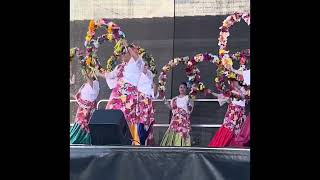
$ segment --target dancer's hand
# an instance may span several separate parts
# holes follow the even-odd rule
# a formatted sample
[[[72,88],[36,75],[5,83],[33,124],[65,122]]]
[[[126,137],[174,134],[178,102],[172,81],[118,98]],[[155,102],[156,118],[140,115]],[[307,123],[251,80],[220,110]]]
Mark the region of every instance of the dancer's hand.
[[[191,91],[197,91],[198,88],[196,84],[192,84]]]
[[[75,75],[73,74],[70,80],[70,85],[73,85],[75,82]]]

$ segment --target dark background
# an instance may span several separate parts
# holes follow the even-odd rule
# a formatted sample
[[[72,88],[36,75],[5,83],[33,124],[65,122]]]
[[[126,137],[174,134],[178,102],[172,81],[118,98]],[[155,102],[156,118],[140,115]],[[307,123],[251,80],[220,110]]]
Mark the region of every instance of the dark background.
[[[201,16],[166,18],[150,18],[128,19],[112,19],[112,21],[119,25],[125,34],[128,41],[137,43],[153,55],[156,60],[158,73],[167,62],[174,57],[189,56],[193,56],[199,53],[209,52],[216,55],[218,54],[218,45],[219,29],[224,19],[228,16]],[[196,102],[194,110],[191,117],[191,124],[222,124],[227,105],[220,107],[217,102]],[[228,46],[231,53],[250,48],[250,28],[243,20],[230,28],[230,35],[228,39]],[[178,95],[178,87],[180,83],[187,80],[184,69],[184,65],[179,65],[168,73],[167,87],[166,94],[167,98],[171,98]],[[70,21],[70,47],[78,47],[84,51],[83,43],[86,34],[89,21],[86,20],[82,21]],[[206,146],[218,128],[192,128],[192,146]],[[202,81],[211,89],[215,90],[213,82],[212,83],[216,68],[212,63],[202,63],[197,66],[201,72]],[[162,102],[156,102],[156,124],[168,124],[170,120],[170,111],[166,108]],[[99,47],[98,54],[101,63],[105,65],[107,59],[111,54],[113,50],[113,43],[106,42]],[[78,61],[73,61],[73,71],[76,75],[76,84],[70,87],[70,92],[75,93],[83,83],[83,79],[80,73]],[[100,93],[98,99],[108,99],[111,91],[107,86],[104,80],[100,79]],[[156,127],[154,132],[156,143],[159,144],[167,127]],[[72,124],[76,108],[75,103],[70,103],[70,121]],[[103,29],[97,31],[98,36],[103,34]],[[107,103],[101,103],[99,108],[104,108]],[[205,98],[202,94],[197,98]],[[206,98],[214,98],[212,95]],[[250,107],[248,105],[247,113]]]

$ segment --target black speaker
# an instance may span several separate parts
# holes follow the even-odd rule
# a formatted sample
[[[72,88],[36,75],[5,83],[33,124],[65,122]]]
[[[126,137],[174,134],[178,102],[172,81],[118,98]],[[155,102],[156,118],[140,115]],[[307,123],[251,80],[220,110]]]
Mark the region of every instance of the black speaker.
[[[120,110],[108,110],[101,109],[94,111],[94,112],[89,123],[90,132],[92,145],[131,145],[131,134],[124,116],[123,112]]]

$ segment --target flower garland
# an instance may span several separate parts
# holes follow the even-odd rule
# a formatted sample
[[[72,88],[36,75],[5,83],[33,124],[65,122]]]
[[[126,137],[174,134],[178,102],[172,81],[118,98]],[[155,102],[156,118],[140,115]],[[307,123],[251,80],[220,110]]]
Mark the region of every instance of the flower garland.
[[[243,77],[238,75],[233,72],[230,71],[231,66],[232,68],[233,63],[232,59],[241,61],[240,62],[240,67],[241,68],[237,69],[241,71],[246,69],[246,65],[248,64],[248,57],[250,57],[250,49],[239,52],[234,54],[230,56],[228,51],[227,48],[227,42],[229,35],[230,37],[229,28],[235,24],[233,23],[240,22],[241,18],[242,19],[249,25],[250,25],[250,14],[246,13],[233,13],[235,14],[229,16],[224,20],[222,26],[218,29],[220,29],[220,35],[218,39],[219,51],[219,59],[220,60],[216,61],[217,69],[216,71],[217,75],[214,81],[218,90],[226,94],[230,94],[230,88],[228,88],[225,82],[228,81],[228,85],[230,82],[227,80],[234,79],[239,81],[243,81]]]
[[[186,69],[186,73],[188,77],[188,86],[196,86],[196,88],[193,88],[189,94],[193,98],[195,98],[196,94],[202,91],[205,95],[211,92],[211,90],[206,88],[200,77],[200,70],[195,66],[199,63],[204,61],[213,63],[217,65],[217,77],[213,79],[218,90],[222,91],[226,95],[230,96],[230,88],[227,88],[224,82],[230,79],[235,79],[239,81],[243,81],[243,77],[234,73],[229,70],[233,64],[233,60],[239,60],[240,64],[240,68],[237,70],[245,70],[248,63],[248,57],[250,57],[250,49],[245,50],[236,53],[229,56],[227,49],[227,39],[230,34],[229,29],[235,22],[239,22],[241,18],[250,26],[250,14],[242,13],[236,13],[230,16],[229,16],[223,21],[223,25],[219,29],[221,30],[219,39],[219,57],[211,54],[206,53],[202,53],[195,55],[192,59],[187,56],[180,58],[176,58],[169,61],[169,63],[163,66],[162,70],[159,76],[159,86],[158,88],[160,96],[165,98],[165,88],[167,77],[167,72],[179,64],[182,63],[187,65]],[[250,89],[246,94],[246,95],[250,94]]]
[[[218,29],[220,29],[220,32],[218,40],[219,41],[218,44],[220,48],[219,49],[219,54],[222,53],[227,53],[227,42],[229,35],[230,37],[229,28],[235,24],[233,23],[240,22],[241,18],[242,19],[250,26],[250,14],[246,13],[236,13],[238,12],[234,13],[234,14],[229,16],[224,20],[222,26]]]
[[[123,44],[125,40],[123,39],[121,39],[115,44],[113,53],[107,60],[106,66],[107,72],[111,72],[114,68],[116,65],[116,61],[117,57],[121,54],[122,51],[124,46],[123,45]]]
[[[160,98],[166,99],[165,98],[165,93],[166,87],[165,87],[167,79],[167,72],[174,68],[175,67],[179,64],[187,64],[189,58],[187,55],[186,57],[178,58],[174,58],[174,59],[169,61],[167,64],[162,67],[160,74],[158,78],[159,84],[158,89]]]
[[[81,53],[79,48],[77,47],[72,47],[74,48],[70,48],[70,61],[71,63],[75,55],[79,55],[79,53]]]
[[[99,66],[99,70],[101,71],[105,71],[104,67],[103,69],[98,59],[97,52],[100,45],[102,43],[106,41],[112,42],[116,42],[115,48],[114,48],[117,54],[119,44],[117,42],[125,37],[125,35],[121,30],[120,32],[120,27],[116,24],[104,18],[96,21],[90,20],[87,34],[85,38],[85,42],[84,45],[86,49],[85,56],[80,60],[83,68],[87,71],[94,71],[96,70],[96,66]],[[94,39],[96,29],[102,27],[106,29],[107,31],[106,33],[96,39]],[[107,71],[111,71],[112,69],[113,61],[107,61]]]
[[[190,90],[192,91],[188,94],[194,99],[197,94],[200,93],[204,93],[206,96],[209,92],[210,94],[210,91],[205,85],[202,81],[201,83],[200,70],[195,66],[199,63],[204,62],[210,62],[215,63],[219,58],[215,55],[210,54],[212,53],[201,53],[196,55],[187,62],[186,73],[188,77],[188,84],[190,88],[190,86],[194,86],[197,87]]]
[[[86,36],[86,40],[84,44],[86,48],[86,56],[81,60],[83,67],[87,67],[92,70],[95,70],[95,67],[98,66],[98,69],[103,72],[104,71],[111,72],[116,65],[116,60],[118,56],[122,53],[124,46],[125,39],[125,35],[121,30],[120,32],[120,27],[116,24],[106,19],[102,19],[95,21],[92,20],[89,22],[88,31]],[[107,40],[110,42],[115,42],[114,50],[112,55],[106,60],[106,69],[102,68],[97,56],[97,52],[99,45]],[[152,73],[155,75],[157,74],[156,68],[155,61],[152,55],[148,53],[142,48],[140,48],[139,53],[142,57],[148,64]],[[99,37],[95,40],[94,37],[96,29],[100,27],[104,27],[107,31],[106,33]]]
[[[195,98],[196,94],[201,92],[205,94],[206,94],[210,91],[205,86],[203,82],[201,82],[200,71],[196,66],[199,63],[204,61],[205,62],[211,62],[213,63],[219,59],[218,57],[209,53],[200,53],[191,58],[188,56],[183,57],[179,58],[173,58],[175,59],[169,61],[166,65],[162,67],[162,70],[159,76],[159,85],[158,90],[161,98],[162,96],[165,100],[165,92],[166,88],[165,88],[167,77],[167,72],[169,71],[181,63],[186,65],[187,67],[185,68],[188,79],[188,87],[195,87],[197,88],[192,88],[189,94],[189,96],[193,99]]]

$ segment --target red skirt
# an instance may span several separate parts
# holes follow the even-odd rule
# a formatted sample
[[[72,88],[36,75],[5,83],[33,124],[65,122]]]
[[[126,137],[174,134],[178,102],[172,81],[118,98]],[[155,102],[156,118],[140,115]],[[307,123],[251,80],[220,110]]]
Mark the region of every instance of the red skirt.
[[[229,129],[223,126],[221,126],[212,139],[208,146],[211,147],[224,147],[229,145],[229,144],[232,140],[234,136],[234,133]]]

